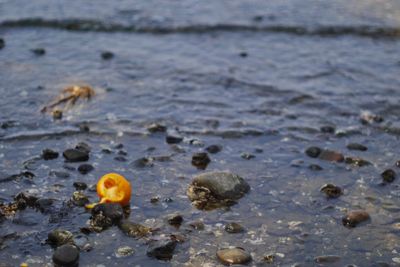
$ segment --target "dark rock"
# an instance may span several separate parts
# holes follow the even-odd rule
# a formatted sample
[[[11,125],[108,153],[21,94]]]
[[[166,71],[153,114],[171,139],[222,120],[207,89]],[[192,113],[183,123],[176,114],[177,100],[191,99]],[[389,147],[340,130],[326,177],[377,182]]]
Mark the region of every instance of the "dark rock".
[[[85,152],[89,154],[91,152],[91,148],[90,147],[87,143],[81,142],[79,143],[75,146],[75,149],[79,150],[83,152]]]
[[[334,126],[322,126],[321,128],[320,126],[320,131],[323,133],[328,133],[332,134],[335,133],[335,129],[336,130]]]
[[[325,185],[321,187],[320,191],[324,193],[325,193],[328,198],[338,198],[341,194],[342,196],[342,189],[339,187],[332,184],[325,184]]]
[[[76,190],[85,190],[87,188],[87,184],[83,182],[74,182],[73,185],[74,186]]]
[[[40,212],[44,213],[47,213],[51,211],[53,207],[52,206],[54,201],[52,199],[42,198],[43,199],[39,199],[35,202],[35,206]]]
[[[228,206],[234,204],[236,199],[237,200],[244,196],[250,189],[250,187],[246,181],[240,176],[227,172],[209,172],[198,175],[194,178],[187,191],[187,194],[189,198],[198,209],[210,209],[223,206]]]
[[[46,52],[44,48],[34,48],[36,49],[31,49],[31,52],[38,56],[46,55],[45,54]]]
[[[146,252],[147,256],[155,258],[161,260],[168,260],[172,259],[173,255],[177,242],[173,240],[157,240],[150,242],[150,243]]]
[[[203,222],[201,221],[192,221],[194,222],[190,222],[189,224],[193,229],[200,230],[204,230],[205,228],[205,226]]]
[[[129,154],[124,150],[119,150],[117,154],[122,156],[126,156]]]
[[[164,199],[163,202],[168,203],[174,202],[172,201],[174,200],[170,197],[168,197]]]
[[[239,56],[244,58],[248,56],[248,53],[243,51],[244,52],[240,52],[239,55]]]
[[[63,116],[63,112],[60,110],[57,109],[52,111],[52,115],[54,120],[61,120]]]
[[[180,146],[176,144],[172,144],[170,147],[172,151],[179,153],[186,153],[185,149]]]
[[[116,149],[120,149],[124,148],[124,145],[121,143],[117,144],[115,147]]]
[[[88,152],[80,150],[81,149],[68,149],[63,152],[63,155],[66,160],[70,162],[74,162],[87,161],[89,160],[89,156]]]
[[[255,148],[254,151],[256,153],[263,153],[263,149],[259,148]]]
[[[55,266],[64,267],[77,267],[79,263],[79,251],[75,246],[68,244],[58,247],[54,253],[52,258],[55,265]]]
[[[264,19],[262,15],[257,15],[253,17],[253,21],[258,22],[260,22]]]
[[[191,164],[199,169],[200,169],[204,170],[210,162],[211,161],[207,153],[203,152],[200,152],[193,154]]]
[[[111,154],[112,152],[112,150],[108,148],[103,148],[101,151],[102,153],[107,154]]]
[[[355,227],[360,223],[366,221],[370,219],[370,217],[368,213],[366,211],[362,210],[355,210],[347,213],[342,219],[342,221],[343,225],[350,228]]]
[[[356,150],[363,151],[367,151],[368,148],[366,146],[356,143],[351,143],[347,145],[347,148],[350,150]]]
[[[151,203],[153,204],[158,203],[160,198],[157,196],[156,197],[152,197],[150,200]]]
[[[114,54],[112,52],[108,51],[103,51],[101,54],[102,59],[105,60],[109,60],[113,58],[114,56]]]
[[[244,232],[244,227],[241,225],[235,222],[230,222],[232,223],[227,223],[224,227],[225,231],[229,233],[240,233]]]
[[[4,48],[5,46],[5,42],[3,38],[0,38],[0,50]]]
[[[134,161],[129,165],[131,165],[136,168],[140,168],[151,167],[154,165],[154,159],[151,157],[143,157]]]
[[[323,170],[324,169],[320,166],[316,164],[310,164],[308,167],[310,170],[317,171]]]
[[[182,224],[183,220],[183,217],[181,215],[177,214],[172,214],[168,215],[166,219],[167,219],[167,222],[171,225],[178,227]]]
[[[36,195],[30,194],[26,192],[22,192],[18,194],[13,199],[17,202],[24,202],[27,206],[31,207],[34,207],[36,202],[38,199],[38,197]]]
[[[90,132],[90,128],[87,124],[83,123],[81,124],[79,124],[79,130],[82,132]]]
[[[350,157],[346,157],[345,159],[345,163],[348,164],[350,164],[354,166],[361,167],[365,166],[372,165],[370,162],[361,158]]]
[[[162,132],[166,132],[167,128],[166,126],[156,123],[153,123],[151,124],[146,127],[149,132],[151,133]]]
[[[67,244],[73,244],[73,234],[70,232],[65,230],[57,229],[48,233],[48,237],[47,242],[51,245],[55,247],[58,247]]]
[[[92,215],[90,220],[90,224],[93,228],[94,230],[99,232],[113,225],[115,225],[119,223],[123,217],[123,211],[122,206],[116,203],[102,203],[104,204],[99,204],[95,206],[92,210]]]
[[[54,176],[61,179],[65,179],[70,177],[70,174],[67,172],[55,170],[51,170],[49,173],[50,176]]]
[[[81,207],[86,206],[84,205],[89,204],[89,200],[87,196],[85,195],[80,191],[75,191],[73,194],[71,199],[74,205]]]
[[[242,248],[237,247],[235,248],[231,248],[219,249],[216,254],[217,254],[217,258],[224,264],[228,265],[237,264],[244,264],[249,263],[252,259],[251,255],[248,253]]]
[[[307,156],[311,157],[312,158],[317,158],[320,154],[322,150],[318,147],[311,147],[307,148],[305,152]]]
[[[318,157],[320,159],[328,161],[337,162],[343,162],[344,160],[344,156],[340,153],[335,151],[327,150],[322,150]]]
[[[177,144],[183,141],[183,137],[176,135],[168,134],[166,137],[166,143],[171,144]]]
[[[389,169],[385,170],[385,171],[381,173],[381,176],[384,182],[389,183],[393,182],[394,181],[396,177],[396,173],[391,169]]]
[[[243,159],[249,160],[256,157],[255,156],[255,155],[248,153],[242,153],[241,156]]]
[[[191,139],[189,142],[190,145],[198,147],[202,147],[204,146],[204,142],[198,139]]]
[[[341,260],[341,257],[336,255],[324,255],[322,256],[318,256],[314,258],[314,260],[315,262],[320,264],[329,263],[333,263],[337,262]]]
[[[125,162],[128,160],[123,156],[117,156],[113,158],[115,159],[114,160],[121,162]]]
[[[145,236],[152,232],[151,228],[126,220],[123,220],[118,226],[122,232],[129,236],[130,237],[136,238],[140,238]]]
[[[59,153],[50,149],[44,149],[42,152],[42,158],[45,160],[50,160],[58,158],[59,154]]]
[[[86,174],[93,170],[95,168],[90,164],[83,164],[78,167],[78,171],[82,174]]]

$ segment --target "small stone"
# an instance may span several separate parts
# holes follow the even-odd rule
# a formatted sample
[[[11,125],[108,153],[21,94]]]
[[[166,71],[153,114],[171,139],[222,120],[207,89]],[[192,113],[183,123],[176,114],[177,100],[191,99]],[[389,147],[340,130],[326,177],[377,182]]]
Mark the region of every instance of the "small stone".
[[[356,210],[348,212],[342,219],[342,222],[344,226],[351,228],[355,227],[360,223],[369,220],[370,218],[369,214],[366,211],[362,210]]]
[[[122,156],[126,156],[129,154],[124,150],[119,150],[117,154]]]
[[[114,160],[121,162],[125,162],[128,160],[123,156],[117,156],[113,158],[115,159]]]
[[[324,169],[320,166],[316,164],[310,164],[308,167],[309,169],[315,171],[320,171]]]
[[[78,143],[75,147],[75,149],[88,153],[90,153],[91,149],[89,145],[87,143],[82,142]]]
[[[333,263],[337,262],[341,260],[341,257],[336,255],[325,255],[321,256],[318,256],[314,258],[314,261],[317,263]]]
[[[42,152],[42,158],[45,160],[50,160],[58,158],[59,154],[59,153],[53,150],[49,149],[44,149]]]
[[[244,264],[249,263],[252,259],[250,254],[246,252],[243,248],[235,247],[237,248],[231,248],[219,249],[216,254],[217,254],[217,258],[224,264],[228,265],[237,264]]]
[[[241,156],[243,159],[249,160],[255,158],[255,155],[248,153],[242,153]]]
[[[392,169],[389,169],[385,170],[385,171],[381,173],[381,176],[384,182],[388,183],[392,183],[395,179],[396,178],[396,174]]]
[[[318,157],[320,159],[328,161],[337,162],[343,162],[344,160],[344,156],[340,153],[335,151],[327,150],[322,150]]]
[[[58,247],[54,253],[52,258],[55,265],[61,267],[77,267],[79,262],[79,251],[75,246],[68,244]]]
[[[117,249],[116,253],[115,253],[117,258],[126,257],[133,255],[135,252],[135,251],[132,247],[128,246],[122,246]]]
[[[161,260],[168,260],[172,259],[175,248],[177,243],[177,241],[173,240],[158,240],[150,242],[150,243],[146,252],[147,256],[155,258]]]
[[[44,213],[47,213],[51,211],[52,209],[53,201],[52,199],[42,198],[43,199],[39,199],[35,202],[35,206],[40,212]]]
[[[183,137],[176,135],[168,134],[166,137],[166,143],[171,144],[177,144],[183,141]]]
[[[5,46],[5,42],[3,38],[0,38],[0,50],[4,48]]]
[[[94,230],[99,232],[113,225],[115,225],[119,223],[123,217],[123,210],[121,206],[117,203],[103,203],[95,206],[92,210],[92,215],[91,217],[90,224],[94,229]]]
[[[103,51],[101,54],[102,59],[105,60],[109,60],[113,58],[114,56],[114,54],[112,52],[108,51]]]
[[[342,196],[342,189],[339,187],[332,184],[325,184],[320,190],[320,191],[325,193],[328,198],[338,198],[341,194]]]
[[[153,123],[151,124],[146,127],[149,132],[151,133],[162,132],[166,132],[167,128],[167,127],[161,124],[155,123]]]
[[[320,131],[323,133],[328,133],[332,134],[335,133],[335,129],[336,130],[334,126],[331,126],[327,125],[329,126],[324,126],[320,127]]]
[[[143,237],[147,235],[152,232],[151,228],[126,220],[123,220],[119,225],[120,230],[124,233],[130,237],[136,238],[140,238]]]
[[[167,219],[167,222],[171,225],[178,227],[182,224],[183,220],[183,217],[179,214],[171,214],[169,215],[168,215],[166,219]]]
[[[156,196],[157,197],[152,197],[150,200],[151,203],[154,204],[158,203],[160,199],[160,197]]]
[[[78,167],[78,171],[82,174],[86,174],[95,169],[94,168],[91,164],[83,164]]]
[[[74,186],[76,190],[85,190],[87,188],[87,184],[83,182],[74,182],[73,185]]]
[[[346,146],[348,148],[346,149],[352,150],[367,151],[368,148],[366,146],[356,143],[351,143]]]
[[[74,236],[73,240],[73,244],[78,247],[80,251],[87,251],[85,252],[92,250],[93,247],[89,240],[89,239],[86,235],[82,235],[78,234],[77,236]]]
[[[14,199],[17,203],[20,202],[24,202],[25,205],[30,207],[34,207],[36,202],[38,199],[38,197],[36,195],[25,192],[20,192],[22,193],[18,193],[14,198]]]
[[[53,110],[52,115],[54,120],[61,120],[63,116],[63,112],[61,110],[55,109],[57,110]]]
[[[363,112],[360,117],[360,119],[361,123],[365,125],[366,124],[376,123],[380,123],[384,121],[383,117],[379,116],[380,115],[373,114],[369,112]]]
[[[269,264],[270,264],[274,263],[275,259],[275,255],[273,254],[268,254],[263,256],[263,261]]]
[[[192,221],[194,222],[190,222],[189,224],[193,229],[200,230],[204,230],[205,228],[205,226],[203,222],[201,221]]]
[[[57,247],[67,244],[72,244],[73,242],[73,234],[70,232],[65,230],[57,229],[52,231],[48,234],[48,237],[47,242],[52,245],[52,246]]]
[[[210,162],[211,161],[207,153],[203,152],[201,152],[193,154],[192,159],[192,165],[198,168],[204,170]]]
[[[357,167],[361,167],[365,166],[372,165],[370,162],[361,158],[351,157],[346,157],[345,159],[345,163],[348,164],[350,164]]]
[[[224,227],[225,231],[229,233],[240,233],[244,232],[244,227],[241,225],[235,222],[233,222],[226,224]]]
[[[87,196],[85,195],[80,191],[75,191],[72,196],[72,201],[74,205],[82,207],[89,203],[89,200]]]
[[[34,48],[36,49],[31,49],[31,52],[38,56],[46,55],[45,54],[46,52],[44,48]]]
[[[65,179],[70,177],[70,174],[67,172],[56,170],[51,170],[49,173],[50,176],[54,176],[61,179]]]
[[[311,157],[312,158],[317,158],[320,154],[322,150],[318,147],[311,147],[307,148],[305,152],[307,156]]]
[[[198,147],[203,147],[204,145],[203,141],[202,141],[198,139],[191,139],[189,142],[190,145]]]
[[[138,159],[137,159],[133,161],[130,165],[131,165],[136,168],[140,168],[151,167],[154,165],[154,158],[150,157],[143,157]]]
[[[89,160],[89,156],[88,152],[77,149],[68,149],[63,152],[64,159],[65,158],[67,161],[72,162],[76,162],[85,161]]]
[[[248,56],[248,53],[243,51],[244,52],[240,52],[239,55],[239,56],[244,58]]]

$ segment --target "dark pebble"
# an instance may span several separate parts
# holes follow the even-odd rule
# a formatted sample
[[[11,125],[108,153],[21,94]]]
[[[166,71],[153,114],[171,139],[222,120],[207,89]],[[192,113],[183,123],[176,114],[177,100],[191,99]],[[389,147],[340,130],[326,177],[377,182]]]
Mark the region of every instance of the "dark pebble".
[[[320,131],[323,133],[335,133],[335,129],[336,130],[334,126],[322,126],[321,128],[320,126]]]
[[[173,253],[175,249],[177,242],[173,240],[159,240],[155,241],[151,241],[146,252],[147,256],[155,258],[161,260],[169,260],[173,257]]]
[[[182,224],[183,220],[183,217],[179,214],[170,214],[172,215],[168,215],[166,219],[167,219],[167,221],[170,225],[178,227]]]
[[[203,222],[201,221],[192,221],[194,222],[190,222],[189,224],[193,229],[200,230],[204,230],[205,228],[205,226]]]
[[[72,245],[67,244],[62,246],[58,247],[54,253],[52,258],[55,265],[55,266],[64,267],[73,267],[78,266],[79,260],[79,251],[76,247]]]
[[[40,56],[45,55],[46,52],[45,49],[41,48],[34,48],[36,49],[31,49],[31,50],[35,55]]]
[[[360,223],[366,221],[370,219],[370,217],[368,213],[366,211],[362,210],[355,210],[347,213],[342,219],[342,221],[343,225],[350,228],[355,227]]]
[[[75,149],[88,153],[90,153],[91,149],[91,148],[87,143],[82,142],[78,143],[75,147]]]
[[[257,22],[261,22],[263,20],[263,16],[261,15],[257,15],[253,17],[253,21]]]
[[[168,134],[166,137],[166,143],[171,144],[177,144],[183,141],[183,137],[175,135]]]
[[[345,163],[348,164],[349,164],[360,167],[371,165],[373,165],[370,162],[361,158],[350,157],[346,157],[345,159]]]
[[[130,164],[131,165],[136,168],[140,168],[151,167],[154,165],[154,159],[151,157],[144,157],[137,159]]]
[[[99,204],[94,207],[91,211],[92,215],[90,219],[90,224],[93,228],[95,231],[99,232],[113,225],[115,225],[119,223],[123,217],[123,211],[122,206],[116,203],[102,203],[104,204]]]
[[[310,170],[317,171],[323,170],[324,169],[320,166],[316,164],[310,164],[308,167]]]
[[[40,212],[44,213],[47,213],[51,211],[52,209],[53,201],[52,199],[42,198],[43,199],[39,199],[35,202],[35,206]]]
[[[70,177],[70,174],[67,172],[55,170],[51,170],[49,173],[50,176],[54,176],[61,179],[65,179]]]
[[[27,206],[32,207],[34,207],[36,202],[38,199],[38,197],[34,195],[24,192],[20,192],[22,193],[18,193],[14,198],[15,201],[18,202],[24,202]]]
[[[356,143],[351,143],[347,145],[347,148],[350,150],[356,150],[363,151],[367,151],[368,148],[366,146]]]
[[[115,147],[116,149],[120,149],[124,148],[124,145],[121,143],[117,144]]]
[[[57,109],[53,111],[52,114],[54,120],[61,120],[63,116],[63,112],[60,110]]]
[[[242,153],[241,156],[243,159],[249,160],[255,158],[255,155],[248,153]]]
[[[57,229],[48,233],[48,237],[47,242],[51,245],[55,247],[58,247],[67,244],[72,244],[73,240],[73,234],[70,232],[65,230]]]
[[[123,156],[118,156],[114,157],[114,160],[117,161],[121,162],[125,162],[128,160]]]
[[[305,152],[307,156],[311,157],[312,158],[317,158],[320,154],[322,150],[318,147],[311,147],[307,148]]]
[[[109,60],[113,58],[114,56],[115,55],[111,52],[109,51],[105,51],[101,53],[101,56],[103,60]]]
[[[58,158],[59,154],[59,153],[53,150],[49,149],[44,149],[42,152],[42,158],[45,160],[50,160]]]
[[[72,203],[77,206],[82,207],[83,207],[87,204],[89,204],[89,200],[88,198],[83,192],[79,191],[75,191],[72,196]]]
[[[318,256],[314,258],[314,261],[317,263],[333,263],[337,262],[341,260],[341,257],[336,255],[325,255],[321,256]]]
[[[396,173],[391,169],[389,169],[385,170],[385,171],[381,173],[381,176],[384,182],[390,183],[394,181],[396,177]]]
[[[241,58],[242,56],[244,58],[248,56],[248,53],[243,51],[244,52],[240,52],[239,54]]]
[[[150,200],[151,203],[154,204],[158,203],[160,198],[157,196],[156,197],[152,197]]]
[[[87,184],[83,182],[74,182],[73,185],[74,186],[76,190],[85,190],[87,188]]]
[[[137,238],[143,237],[151,233],[151,228],[126,220],[123,220],[118,226],[121,231],[125,234],[130,237]]]
[[[0,38],[0,50],[4,48],[5,46],[5,42],[3,38]]]
[[[89,160],[89,156],[88,152],[80,150],[81,149],[68,149],[63,152],[64,159],[65,158],[67,161],[72,162],[76,162],[85,161]]]
[[[90,132],[90,128],[87,124],[83,123],[81,124],[79,124],[79,130],[82,132]]]
[[[151,133],[162,132],[166,132],[167,128],[166,126],[156,123],[152,123],[154,124],[151,124],[146,127],[149,132]]]
[[[207,153],[203,152],[201,152],[193,154],[191,164],[199,169],[200,169],[204,170],[210,162],[211,161]]]
[[[119,150],[117,154],[122,156],[126,156],[129,154],[124,150]]]
[[[339,187],[335,185],[331,184],[327,184],[323,186],[322,187],[320,190],[321,192],[325,193],[328,198],[338,198],[341,194],[342,196],[342,189]]]
[[[244,227],[241,225],[237,223],[233,222],[229,223],[224,226],[225,231],[229,233],[242,233],[244,231]]]
[[[327,150],[322,150],[318,157],[320,159],[328,161],[337,162],[343,162],[344,160],[344,156],[340,153],[335,151]]]
[[[83,164],[78,167],[78,171],[82,174],[86,174],[93,170],[95,168],[90,164]]]

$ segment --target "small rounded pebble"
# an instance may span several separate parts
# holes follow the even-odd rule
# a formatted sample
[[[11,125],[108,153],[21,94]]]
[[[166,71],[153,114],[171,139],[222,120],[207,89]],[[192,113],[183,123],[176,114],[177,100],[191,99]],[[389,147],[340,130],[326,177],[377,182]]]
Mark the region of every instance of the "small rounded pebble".
[[[135,251],[132,247],[128,246],[122,246],[118,248],[116,252],[116,257],[118,258],[130,256],[134,254],[135,252]]]
[[[233,264],[245,264],[251,261],[252,259],[250,254],[246,252],[243,248],[235,247],[237,248],[229,248],[221,249],[217,251],[217,258],[224,264],[230,265]]]
[[[346,146],[349,150],[357,150],[362,151],[366,151],[369,149],[365,146],[357,143],[351,143]]]
[[[244,227],[241,225],[235,222],[233,222],[226,224],[224,227],[225,231],[229,233],[240,233],[244,231]]]
[[[109,60],[113,58],[114,56],[115,55],[111,52],[109,51],[105,51],[101,53],[101,56],[103,60]]]
[[[396,177],[396,173],[391,169],[389,169],[385,170],[385,171],[381,173],[381,176],[384,182],[390,183],[394,181]]]
[[[54,253],[52,258],[55,265],[58,266],[69,267],[73,267],[78,266],[79,260],[79,252],[77,248],[75,246],[67,244],[62,246],[58,247]]]
[[[58,158],[59,154],[59,153],[51,149],[44,149],[42,152],[42,158],[45,160],[50,160]]]
[[[83,164],[78,167],[78,171],[82,174],[86,174],[93,170],[95,168],[90,164]]]
[[[63,112],[60,110],[54,110],[52,113],[53,119],[56,120],[61,120],[63,116]]]
[[[320,149],[322,148],[316,147],[310,147],[305,151],[306,155],[307,155],[312,158],[317,158],[320,154],[322,150]]]
[[[325,193],[328,198],[338,198],[341,194],[342,196],[342,189],[339,187],[335,185],[331,184],[325,184],[320,190],[320,191]]]
[[[348,212],[342,219],[342,222],[344,226],[351,228],[355,227],[360,223],[369,220],[370,218],[369,214],[366,211],[362,210],[356,210]]]
[[[222,146],[218,145],[211,145],[207,147],[206,150],[208,152],[212,154],[215,154],[221,151],[222,150]]]
[[[34,48],[36,49],[31,49],[32,53],[33,53],[38,56],[46,55],[45,54],[46,52],[44,48]]]

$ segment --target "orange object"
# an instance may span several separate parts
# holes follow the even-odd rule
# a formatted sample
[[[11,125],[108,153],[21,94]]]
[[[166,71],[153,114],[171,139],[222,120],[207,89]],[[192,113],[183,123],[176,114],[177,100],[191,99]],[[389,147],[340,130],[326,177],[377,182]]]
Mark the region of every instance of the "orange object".
[[[100,198],[100,203],[118,203],[124,206],[128,205],[130,201],[131,195],[131,187],[129,181],[124,178],[123,176],[116,173],[109,173],[100,178],[97,184],[97,193]],[[85,206],[88,208],[92,208],[98,203],[93,204],[89,204]]]

